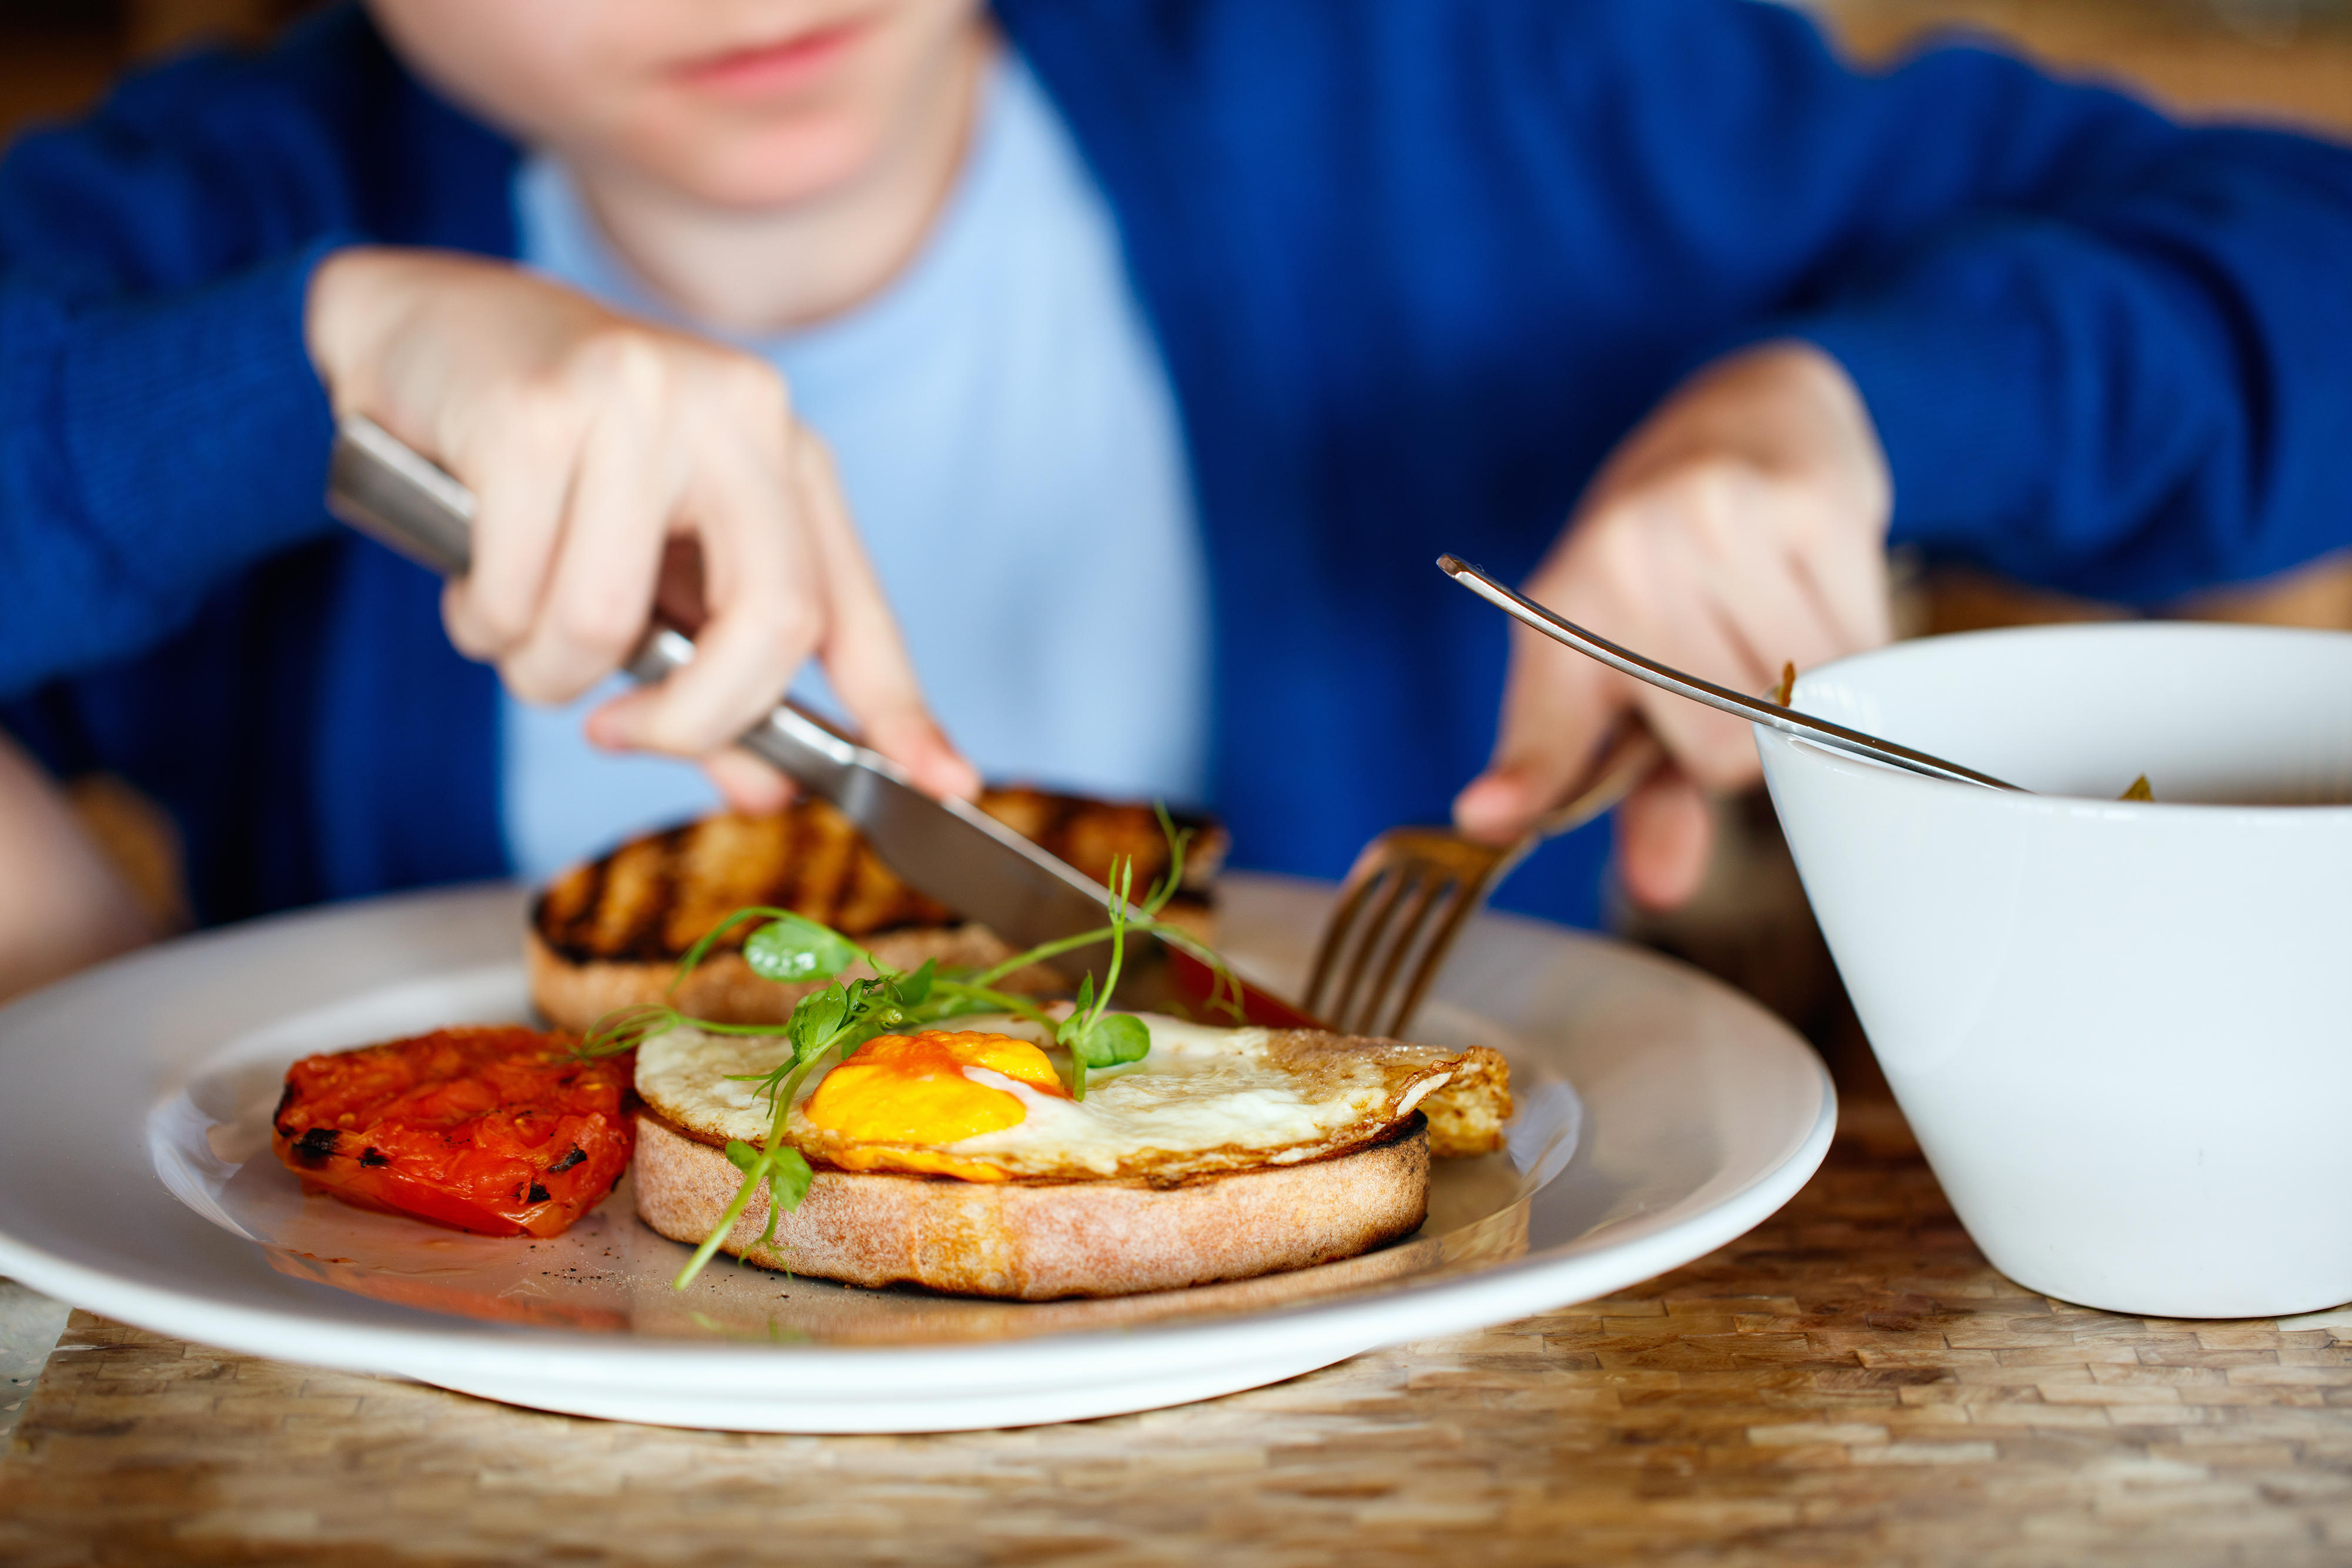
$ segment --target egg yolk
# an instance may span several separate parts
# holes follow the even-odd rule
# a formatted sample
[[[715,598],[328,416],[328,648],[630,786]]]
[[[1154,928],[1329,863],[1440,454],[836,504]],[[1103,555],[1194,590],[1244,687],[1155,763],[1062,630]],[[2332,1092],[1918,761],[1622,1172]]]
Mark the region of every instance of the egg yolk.
[[[1045,1053],[1028,1041],[989,1032],[926,1030],[913,1035],[885,1035],[867,1041],[823,1079],[802,1110],[811,1125],[861,1142],[902,1145],[945,1145],[1017,1124],[1026,1117],[1023,1102],[1012,1092],[975,1082],[964,1074],[967,1066],[986,1069],[1054,1096],[1067,1097]],[[890,1168],[954,1176],[975,1180],[1003,1180],[1003,1172],[984,1163],[906,1150],[845,1150],[834,1161],[847,1170]]]

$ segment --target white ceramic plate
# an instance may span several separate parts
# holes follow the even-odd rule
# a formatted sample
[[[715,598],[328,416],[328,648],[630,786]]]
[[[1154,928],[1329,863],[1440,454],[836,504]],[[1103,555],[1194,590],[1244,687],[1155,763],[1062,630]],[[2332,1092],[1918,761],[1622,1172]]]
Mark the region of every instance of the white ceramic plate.
[[[92,1311],[157,1332],[287,1361],[407,1376],[511,1403],[616,1419],[744,1430],[913,1431],[1022,1425],[1154,1408],[1278,1381],[1388,1343],[1467,1331],[1617,1290],[1701,1256],[1755,1226],[1793,1195],[1824,1157],[1836,1121],[1832,1088],[1811,1050],[1755,1004],[1676,964],[1533,921],[1488,914],[1466,935],[1416,1033],[1498,1045],[1511,1059],[1519,1106],[1505,1154],[1439,1165],[1430,1221],[1416,1237],[1366,1258],[1255,1281],[1098,1302],[1009,1303],[845,1287],[720,1264],[681,1295],[667,1287],[686,1250],[635,1222],[625,1187],[561,1239],[535,1243],[462,1236],[304,1197],[267,1150],[267,1122],[285,1066],[296,1057],[450,1023],[524,1017],[520,892],[501,885],[412,895],[300,914],[185,938],[94,970],[0,1010],[0,1271]],[[1329,890],[1276,879],[1233,876],[1223,910],[1227,950],[1252,975],[1281,983],[1300,970]]]

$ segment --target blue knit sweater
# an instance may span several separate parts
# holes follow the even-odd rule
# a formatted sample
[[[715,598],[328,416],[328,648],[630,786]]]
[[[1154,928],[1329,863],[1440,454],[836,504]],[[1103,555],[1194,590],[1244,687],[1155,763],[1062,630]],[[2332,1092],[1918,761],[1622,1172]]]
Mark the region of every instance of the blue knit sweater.
[[[1513,576],[1530,570],[1605,451],[1688,369],[1744,340],[1792,333],[1836,354],[1861,386],[1893,464],[1898,538],[2064,588],[2143,601],[2290,567],[2352,536],[2352,153],[2279,133],[2180,128],[2116,95],[2053,83],[1994,54],[1941,50],[1882,77],[1848,72],[1796,14],[1742,0],[1001,0],[1003,23],[1058,103],[1108,197],[1179,397],[1213,568],[1216,796],[1241,864],[1333,875],[1378,828],[1439,817],[1490,746],[1506,648],[1502,621],[1430,567],[1448,549]],[[512,146],[408,78],[357,10],[338,10],[261,57],[202,56],[130,79],[91,120],[24,139],[0,170],[0,717],[58,768],[121,771],[178,815],[206,919],[501,871],[491,675],[449,651],[425,575],[331,527],[320,507],[330,417],[300,338],[304,286],[320,254],[355,239],[512,254]],[[1589,919],[1601,841],[1588,833],[1530,863],[1506,903]]]

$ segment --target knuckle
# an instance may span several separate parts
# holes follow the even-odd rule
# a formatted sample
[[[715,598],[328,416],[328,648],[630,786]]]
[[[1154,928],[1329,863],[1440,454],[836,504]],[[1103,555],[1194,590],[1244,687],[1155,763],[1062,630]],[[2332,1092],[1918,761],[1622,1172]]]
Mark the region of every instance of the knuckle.
[[[540,371],[504,379],[481,393],[477,418],[468,423],[464,457],[470,465],[511,459],[513,455],[542,455],[561,444],[570,422],[573,401],[571,390],[561,379]]]
[[[498,667],[503,683],[515,696],[528,704],[552,705],[565,701],[574,694],[550,675],[535,660],[519,656],[500,661]]]
[[[780,668],[794,665],[818,645],[827,625],[824,612],[797,573],[761,572],[756,582],[740,582],[745,591],[734,596],[723,612],[733,630],[733,639],[747,662]]]
[[[1739,464],[1718,456],[1696,460],[1673,477],[1664,494],[1677,514],[1706,538],[1719,537],[1734,526],[1745,508],[1749,488],[1748,474]]]
[[[1628,509],[1609,514],[1592,532],[1585,559],[1590,591],[1605,602],[1621,608],[1642,601],[1650,573],[1651,540]]]
[[[557,634],[567,642],[601,654],[621,654],[633,645],[643,626],[646,614],[645,606],[616,591],[572,595],[556,606],[552,618]]]
[[[680,713],[675,702],[662,702],[647,710],[642,736],[647,748],[672,755],[687,757],[701,756],[720,747],[728,737],[721,728]]]
[[[816,646],[824,631],[824,616],[813,598],[803,592],[788,593],[777,606],[769,628],[768,647],[772,656],[782,663],[796,663]]]
[[[721,363],[719,372],[720,392],[730,405],[751,420],[763,425],[781,427],[790,419],[791,399],[783,376],[769,362],[750,355],[730,353]]]
[[[486,596],[477,601],[474,616],[476,636],[485,651],[497,653],[513,649],[525,640],[530,631],[530,619],[517,599]]]
[[[448,617],[453,640],[458,640],[462,650],[478,657],[506,653],[523,642],[530,629],[530,610],[521,594],[509,584],[478,575],[467,582],[463,609]]]
[[[604,324],[585,335],[568,358],[569,379],[600,400],[617,396],[637,406],[656,405],[667,393],[671,382],[669,351],[666,341],[655,331],[627,321]]]
[[[475,620],[471,615],[462,617],[452,614],[445,616],[445,628],[451,643],[460,654],[474,661],[488,661],[499,651],[498,647],[478,629]]]

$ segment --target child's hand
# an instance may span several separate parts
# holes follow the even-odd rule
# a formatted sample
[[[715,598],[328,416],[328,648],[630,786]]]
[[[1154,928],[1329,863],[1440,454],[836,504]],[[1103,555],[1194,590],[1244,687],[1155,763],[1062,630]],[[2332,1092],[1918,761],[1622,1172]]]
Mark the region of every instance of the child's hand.
[[[359,247],[329,257],[311,284],[306,329],[311,354],[339,412],[363,412],[447,467],[478,497],[473,571],[446,591],[444,617],[452,642],[469,656],[495,664],[516,695],[541,704],[572,700],[621,667],[657,605],[697,634],[698,657],[687,670],[597,709],[589,730],[598,744],[698,757],[739,809],[773,810],[790,792],[776,774],[729,744],[767,712],[812,653],[868,739],[936,793],[973,793],[979,780],[931,720],[892,617],[853,529],[826,448],[793,417],[784,383],[761,360],[616,314],[574,292],[509,266],[437,252]]]
[[[1869,413],[1842,366],[1811,345],[1780,342],[1748,350],[1711,365],[1677,390],[1619,445],[1525,591],[1559,613],[1654,658],[1738,689],[1759,693],[1777,685],[1785,663],[1801,669],[1885,642],[1890,634],[1884,545],[1891,507],[1891,478]],[[1612,719],[1636,706],[1674,759],[1628,798],[1618,817],[1620,870],[1629,893],[1648,905],[1673,905],[1695,892],[1707,859],[1709,823],[1702,790],[1749,785],[1759,768],[1747,724],[1637,682],[1515,625],[1511,666],[1494,760],[1454,802],[1462,831],[1497,842],[1516,835],[1575,781]]]
[[[0,1001],[148,942],[156,936],[131,888],[87,831],[65,793],[41,767],[0,730],[0,863],[7,872],[0,880]]]

